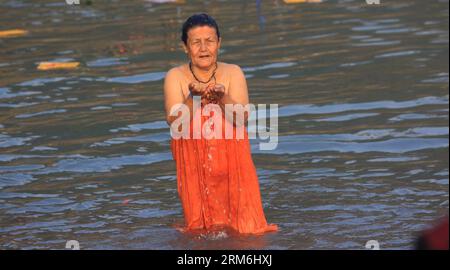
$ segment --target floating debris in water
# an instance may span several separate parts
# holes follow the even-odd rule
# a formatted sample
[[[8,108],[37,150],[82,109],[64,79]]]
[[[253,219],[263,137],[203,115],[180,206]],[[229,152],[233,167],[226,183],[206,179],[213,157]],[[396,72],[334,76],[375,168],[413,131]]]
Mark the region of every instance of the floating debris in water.
[[[13,30],[8,30],[0,31],[0,38],[4,38],[15,37],[23,36],[27,34],[28,34],[28,32],[27,30],[17,29],[11,29]]]
[[[40,62],[37,68],[39,70],[45,70],[64,69],[75,69],[81,64],[78,62]]]
[[[124,205],[128,205],[128,203],[132,200],[128,199],[124,199],[126,200],[123,200],[122,204]]]

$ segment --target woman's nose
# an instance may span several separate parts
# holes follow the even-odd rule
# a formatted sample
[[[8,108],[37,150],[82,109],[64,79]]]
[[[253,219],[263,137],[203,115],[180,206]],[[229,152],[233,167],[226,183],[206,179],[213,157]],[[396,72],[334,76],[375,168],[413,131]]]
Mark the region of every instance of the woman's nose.
[[[200,52],[201,51],[206,51],[206,47],[207,47],[205,42],[201,42]]]

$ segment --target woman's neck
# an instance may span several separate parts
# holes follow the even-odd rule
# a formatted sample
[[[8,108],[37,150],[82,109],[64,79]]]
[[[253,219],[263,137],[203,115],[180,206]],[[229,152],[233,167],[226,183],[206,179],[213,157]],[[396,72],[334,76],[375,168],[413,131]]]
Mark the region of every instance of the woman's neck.
[[[210,79],[213,75],[214,72],[216,71],[217,67],[216,68],[217,63],[215,63],[210,66],[205,68],[201,68],[191,64],[192,72],[194,72],[195,77],[202,81],[206,81]]]

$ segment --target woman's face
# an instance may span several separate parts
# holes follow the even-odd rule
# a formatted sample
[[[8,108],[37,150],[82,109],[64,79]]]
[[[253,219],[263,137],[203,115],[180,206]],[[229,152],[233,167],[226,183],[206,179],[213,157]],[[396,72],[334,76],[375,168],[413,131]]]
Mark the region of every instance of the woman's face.
[[[185,51],[191,59],[192,64],[200,68],[208,68],[212,66],[217,61],[217,57],[221,42],[220,39],[218,39],[215,28],[208,26],[199,26],[193,28],[188,31],[187,45],[183,44]]]

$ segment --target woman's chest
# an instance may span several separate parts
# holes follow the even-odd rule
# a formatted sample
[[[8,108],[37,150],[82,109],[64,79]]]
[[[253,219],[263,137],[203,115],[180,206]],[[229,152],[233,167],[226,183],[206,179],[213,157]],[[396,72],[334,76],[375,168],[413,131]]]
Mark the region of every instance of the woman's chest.
[[[195,79],[187,78],[187,77],[181,82],[181,86],[184,97],[187,98],[189,94],[189,84],[193,82],[195,83],[199,83],[201,87],[205,87],[209,84],[205,84],[197,82]],[[229,94],[228,93],[230,82],[229,78],[228,78],[225,76],[216,76],[216,78],[211,80],[210,84],[211,83],[220,84],[224,86],[225,90],[225,94]]]

